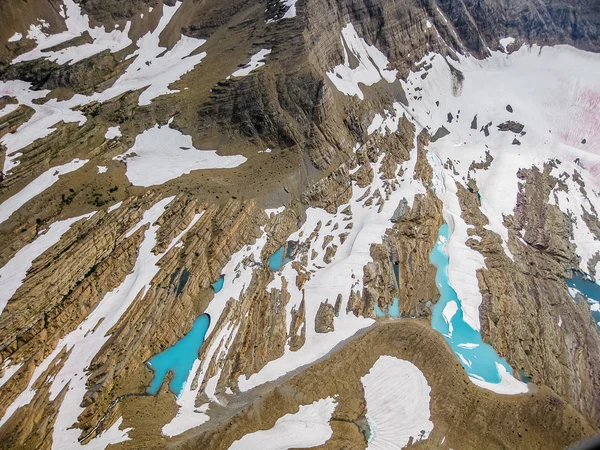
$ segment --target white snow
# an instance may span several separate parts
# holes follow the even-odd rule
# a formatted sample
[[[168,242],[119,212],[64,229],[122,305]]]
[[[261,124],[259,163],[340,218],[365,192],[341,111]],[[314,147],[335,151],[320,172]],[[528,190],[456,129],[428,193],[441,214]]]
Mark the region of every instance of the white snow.
[[[273,214],[277,215],[281,213],[285,210],[285,206],[282,206],[278,208],[266,209],[265,208],[265,212],[269,217],[272,213]]]
[[[145,225],[150,225],[144,234],[144,239],[140,246],[136,262],[132,271],[117,288],[106,294],[97,306],[86,318],[79,327],[60,340],[55,350],[36,368],[27,388],[8,408],[4,416],[0,421],[0,426],[11,416],[18,407],[28,404],[32,399],[35,392],[33,386],[41,375],[53,362],[64,347],[70,349],[70,353],[53,380],[46,380],[50,385],[50,399],[54,399],[66,385],[70,385],[56,417],[52,439],[54,449],[79,447],[78,438],[81,430],[72,427],[83,410],[80,405],[86,390],[87,377],[86,369],[94,357],[110,337],[110,330],[127,310],[138,294],[145,295],[150,287],[152,280],[160,268],[158,264],[162,257],[174,247],[203,214],[197,214],[186,228],[174,239],[163,253],[156,255],[152,251],[156,243],[156,236],[159,226],[155,224],[174,197],[169,197],[158,202],[145,212],[142,219],[133,229],[138,229]],[[91,442],[92,448],[104,448],[109,445],[127,440],[127,430],[118,430],[118,422]]]
[[[23,36],[22,35],[21,33],[16,32],[12,37],[8,39],[8,42],[16,42],[21,40]]]
[[[445,306],[442,312],[443,317],[446,322],[446,323],[450,323],[452,319],[458,310],[457,302],[453,301],[449,301]]]
[[[240,155],[228,156],[220,156],[213,150],[198,150],[193,146],[191,137],[183,134],[167,125],[162,127],[158,124],[137,136],[133,147],[125,153],[112,158],[126,163],[127,167],[126,175],[131,183],[136,186],[146,186],[159,185],[195,170],[206,169],[219,169],[236,167],[245,162],[246,158]]]
[[[10,360],[7,359],[3,364],[2,368],[4,369],[4,373],[2,377],[0,377],[0,387],[1,387],[23,366],[22,362],[17,364],[11,365],[10,364]]]
[[[81,112],[73,109],[94,101],[102,103],[128,91],[143,90],[139,97],[139,105],[147,105],[158,96],[179,92],[168,87],[200,63],[207,53],[203,52],[190,55],[206,41],[182,36],[170,51],[159,45],[159,37],[181,5],[179,1],[173,7],[163,5],[163,14],[155,30],[147,33],[136,42],[138,48],[130,57],[136,57],[114,84],[102,92],[88,96],[77,94],[68,100],[51,99],[43,104],[35,104],[33,100],[45,97],[49,90],[33,91],[29,82],[11,80],[4,82],[0,81],[0,96],[7,95],[17,98],[20,104],[33,108],[36,112],[29,121],[23,124],[13,133],[9,133],[2,137],[0,141],[7,149],[3,172],[8,173],[18,164],[18,159],[21,155],[20,150],[31,144],[36,140],[47,136],[55,130],[54,126],[61,121],[66,123],[75,122],[82,126],[87,119]],[[119,31],[115,30],[111,34]],[[9,105],[14,109],[14,105]]]
[[[506,51],[508,46],[509,46],[515,42],[515,39],[512,37],[506,37],[499,40],[500,45],[504,48],[505,52]]]
[[[271,53],[271,49],[262,49],[255,54],[251,56],[250,62],[241,68],[234,72],[233,72],[231,76],[236,77],[241,77],[246,76],[258,68],[265,64],[264,58]]]
[[[527,384],[518,380],[508,373],[504,366],[496,362],[497,369],[501,377],[501,382],[496,384],[487,382],[473,376],[469,377],[474,384],[480,387],[490,390],[499,394],[510,395],[523,394],[528,392]]]
[[[444,307],[443,312],[442,310],[442,315],[444,319],[449,326],[449,336],[451,337],[453,333],[453,325],[451,322],[452,319],[458,310],[458,306],[456,302],[454,301],[449,301]]]
[[[327,76],[339,91],[347,95],[357,95],[361,100],[364,99],[364,95],[359,86],[359,83],[370,86],[383,79],[389,83],[393,83],[396,80],[397,70],[391,70],[387,69],[389,62],[386,56],[374,46],[366,44],[365,40],[358,36],[353,24],[351,22],[342,29],[342,35],[341,40],[344,53],[344,63],[335,67],[331,72],[327,72]],[[348,54],[348,49],[358,60],[358,66],[352,69]]]
[[[104,136],[107,139],[112,139],[123,136],[118,125],[113,127],[109,127],[106,132]]]
[[[80,6],[72,0],[63,0],[66,10],[66,16],[65,25],[67,30],[57,34],[49,35],[44,32],[41,24],[32,24],[27,35],[28,39],[36,40],[36,47],[30,51],[16,57],[13,63],[44,58],[62,65],[66,63],[72,64],[94,55],[106,49],[113,53],[127,47],[132,43],[128,36],[131,25],[128,21],[124,30],[120,31],[116,29],[109,33],[106,32],[104,26],[92,28],[87,15],[82,14]],[[69,47],[56,51],[46,50],[80,36],[87,31],[94,42],[73,47]]]
[[[381,212],[375,202],[368,207],[361,198],[369,188],[353,187],[353,195],[348,204],[339,206],[337,210],[342,211],[349,205],[352,210],[352,221],[344,221],[346,216],[340,213],[331,214],[319,208],[308,208],[306,222],[289,239],[298,240],[309,247],[308,254],[313,248],[319,252],[319,257],[309,263],[307,269],[315,272],[304,286],[306,313],[306,341],[302,348],[292,353],[286,345],[285,354],[280,358],[270,362],[259,372],[246,379],[243,375],[238,380],[239,388],[243,391],[276,379],[297,368],[312,363],[328,353],[339,343],[352,336],[358,331],[373,324],[375,320],[359,317],[345,313],[350,291],[362,291],[363,267],[371,261],[370,250],[371,244],[381,242],[387,228],[393,226],[389,220],[401,199],[406,198],[411,206],[416,193],[426,193],[422,184],[411,176],[401,182],[387,182],[375,176],[372,190],[380,189],[384,200]],[[208,381],[205,393],[212,402],[219,402],[215,389],[226,352],[226,343],[236,337],[237,327],[228,325],[217,331],[215,328],[229,298],[238,299],[252,280],[252,263],[260,263],[259,255],[268,238],[265,231],[253,245],[247,246],[233,255],[223,270],[225,281],[223,289],[214,296],[206,311],[212,318],[204,345],[202,361],[196,361],[182,393],[176,401],[180,407],[176,417],[162,430],[164,435],[173,436],[208,420],[206,405],[196,408],[195,404],[202,380]],[[313,325],[320,303],[326,299],[333,303],[339,293],[344,297],[339,316],[334,319],[335,332],[317,335]],[[290,263],[275,274],[274,279],[267,289],[281,289],[283,277],[288,281],[288,290],[291,296],[286,309],[287,329],[290,327],[292,307],[299,307],[303,294],[297,288],[295,282],[297,274]],[[332,234],[335,242],[339,243],[338,236],[345,231],[349,233],[344,243],[340,244],[335,257],[329,265],[324,262],[322,247],[325,235]],[[410,152],[411,158],[404,166],[406,173],[413,173],[417,157],[416,148]],[[207,368],[215,356],[219,368],[216,375],[207,380]],[[322,226],[320,233],[311,241],[309,237],[319,222],[326,225],[330,220],[331,226]],[[376,174],[381,166],[381,161],[371,164]],[[199,380],[196,389],[191,388],[194,377]],[[346,224],[353,222],[353,229],[345,229]],[[251,262],[247,266],[242,261]]]
[[[329,422],[336,406],[336,402],[331,396],[308,405],[301,405],[297,413],[291,413],[279,418],[271,429],[258,431],[245,435],[230,446],[228,450],[286,450],[290,448],[310,448],[324,444],[330,439],[333,433]]]
[[[287,9],[283,16],[279,19],[275,20],[271,19],[272,20],[267,20],[266,23],[273,23],[278,21],[279,20],[295,18],[297,14],[296,11],[296,4],[297,0],[281,0],[281,4],[287,7]]]
[[[34,260],[59,241],[62,236],[70,229],[71,225],[82,219],[87,219],[95,213],[91,213],[60,221],[55,222],[49,226],[47,230],[39,233],[33,241],[20,249],[0,270],[0,314],[10,299],[21,285],[26,276],[28,271]]]
[[[247,246],[232,255],[231,259],[222,270],[225,280],[223,287],[219,292],[214,295],[205,312],[210,315],[211,319],[204,344],[209,346],[205,357],[202,361],[196,360],[181,393],[177,399],[179,409],[177,415],[161,429],[163,434],[170,437],[180,434],[207,421],[209,417],[206,413],[209,403],[195,407],[196,398],[200,391],[200,387],[192,388],[193,381],[198,373],[198,380],[203,380],[209,363],[213,356],[219,354],[223,342],[230,336],[235,336],[237,330],[226,327],[218,333],[215,333],[215,328],[227,302],[231,298],[239,298],[252,279],[252,265],[245,266],[242,261],[250,259],[256,263],[261,251],[267,240],[267,235],[263,229],[263,233],[253,245]],[[214,388],[208,392],[209,398],[214,398]]]
[[[98,174],[102,174],[107,172],[108,170],[109,169],[105,166],[97,166],[97,168]]]
[[[85,164],[88,160],[83,160],[75,159],[69,163],[51,168],[39,176],[20,191],[0,204],[0,223],[6,221],[16,211],[29,201],[50,187],[57,182],[60,176],[72,172],[76,170]]]
[[[316,271],[303,286],[306,312],[306,338],[304,346],[293,353],[288,348],[283,356],[269,363],[259,372],[248,378],[242,376],[238,380],[238,387],[243,391],[276,379],[296,368],[309,364],[326,355],[339,343],[349,338],[361,329],[370,326],[374,321],[370,319],[357,317],[352,313],[341,313],[334,321],[335,331],[325,334],[316,333],[313,325],[320,303],[326,299],[333,303],[340,293],[344,300],[341,306],[341,311],[345,311],[351,291],[362,291],[363,267],[371,261],[370,248],[372,244],[381,243],[386,230],[393,225],[389,221],[401,199],[406,198],[410,206],[416,193],[425,193],[422,184],[411,178],[389,188],[389,198],[385,199],[382,209],[374,203],[367,207],[364,200],[358,200],[369,188],[362,189],[353,185],[353,195],[347,205],[340,205],[337,210],[342,212],[349,205],[352,211],[353,228],[349,230],[345,229],[344,214],[330,214],[320,208],[308,208],[306,221],[300,229],[289,237],[290,240],[307,240],[319,222],[325,224],[332,220],[331,227],[323,226],[318,236],[310,243],[309,256],[314,248],[320,255],[310,262],[306,269]],[[288,288],[291,298],[287,306],[287,327],[290,327],[292,308],[300,305],[303,295],[297,288],[294,282],[297,275],[291,264],[286,264],[267,288],[281,288],[283,278],[289,281]],[[339,245],[335,256],[330,264],[324,263],[323,241],[328,234],[334,236],[334,243],[339,244],[338,236],[345,231],[349,233],[344,243]],[[379,188],[385,198],[386,183],[376,176],[370,188],[373,192]],[[406,163],[407,173],[412,173],[416,159],[416,150],[412,150],[410,161]],[[381,161],[372,164],[375,173],[379,172]],[[332,230],[337,221],[338,229]]]
[[[386,355],[379,358],[368,373],[361,379],[364,389],[366,404],[366,417],[372,433],[372,438],[367,446],[367,450],[385,450],[400,449],[407,445],[410,439],[415,443],[420,440],[427,439],[433,429],[434,425],[430,418],[430,396],[431,390],[425,377],[419,368],[408,361]]]
[[[473,343],[461,343],[456,345],[459,347],[467,349],[471,349],[476,348],[480,345],[479,344]]]
[[[121,206],[123,202],[121,201],[111,206],[107,209],[107,213],[109,213],[117,209]]]
[[[430,161],[434,169],[437,193],[444,203],[444,215],[453,232],[447,249],[450,259],[449,278],[462,303],[466,321],[475,329],[479,329],[478,305],[482,302],[475,271],[484,266],[483,258],[464,244],[469,237],[456,196],[456,182],[466,185],[468,178],[476,179],[481,197],[481,210],[490,220],[488,228],[501,236],[506,256],[513,258],[508,246],[508,232],[504,225],[504,216],[513,214],[520,180],[516,177],[519,169],[536,166],[543,170],[543,164],[555,158],[561,161],[553,175],[565,172],[572,175],[575,169],[579,170],[585,182],[590,201],[584,199],[571,177],[566,181],[570,191],[551,193],[551,202],[556,195],[558,206],[565,212],[572,211],[578,218],[574,228],[577,252],[582,258],[581,268],[586,268],[589,258],[600,249],[600,241],[594,241],[581,217],[583,206],[590,212],[592,202],[600,211],[600,200],[597,195],[600,164],[600,110],[595,106],[600,95],[600,55],[585,52],[566,46],[546,47],[524,46],[510,54],[499,51],[484,60],[459,55],[456,62],[435,54],[426,55],[422,61],[433,64],[426,78],[422,79],[425,68],[411,74],[403,85],[410,103],[409,110],[419,127],[428,127],[432,134],[442,125],[450,131],[450,135],[429,144]],[[525,125],[526,136],[498,131],[496,126],[510,119]],[[494,158],[488,170],[469,170],[471,163],[486,161],[486,150]],[[463,72],[464,82],[454,80],[448,64]],[[452,161],[456,174],[443,166],[448,160]],[[479,129],[491,122],[488,137]],[[477,114],[477,129],[473,130],[469,125]],[[515,136],[521,142],[521,146],[511,145]],[[379,125],[382,120],[376,117],[372,129]],[[584,169],[572,162],[578,157]],[[454,116],[450,124],[447,120],[448,112]],[[511,105],[513,112],[506,111],[506,105]],[[583,137],[588,141],[584,146],[581,142]]]

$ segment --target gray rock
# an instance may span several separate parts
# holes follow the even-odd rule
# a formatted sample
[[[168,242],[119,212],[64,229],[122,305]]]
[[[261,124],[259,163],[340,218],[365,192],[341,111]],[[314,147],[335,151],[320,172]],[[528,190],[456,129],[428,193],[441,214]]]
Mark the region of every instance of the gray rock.
[[[391,221],[393,223],[397,223],[403,220],[404,217],[408,211],[409,207],[406,198],[403,198],[399,203],[397,207],[392,216]]]

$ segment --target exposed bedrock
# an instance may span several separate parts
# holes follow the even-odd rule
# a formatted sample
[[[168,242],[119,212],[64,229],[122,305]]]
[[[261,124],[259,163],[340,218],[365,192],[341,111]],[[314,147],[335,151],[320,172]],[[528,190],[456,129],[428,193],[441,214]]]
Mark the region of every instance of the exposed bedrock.
[[[504,218],[509,230],[509,247],[515,262],[507,256],[501,245],[501,237],[483,227],[489,222],[480,211],[477,193],[458,185],[463,220],[473,226],[471,234],[481,236],[480,242],[470,238],[466,243],[484,256],[486,267],[477,272],[483,300],[480,308],[481,330],[485,340],[493,345],[500,355],[505,356],[515,370],[521,370],[536,383],[545,384],[595,421],[600,420],[600,374],[598,370],[600,355],[600,338],[586,302],[575,303],[567,292],[564,279],[578,264],[574,246],[570,241],[572,234],[572,224],[568,217],[556,207],[547,203],[548,195],[558,181],[550,175],[551,167],[522,169],[519,174],[521,181],[514,215]]]

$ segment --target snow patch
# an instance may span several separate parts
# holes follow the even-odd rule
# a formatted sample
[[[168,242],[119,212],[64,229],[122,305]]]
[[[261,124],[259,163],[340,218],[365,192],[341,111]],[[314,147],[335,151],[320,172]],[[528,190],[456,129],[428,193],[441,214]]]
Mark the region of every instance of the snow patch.
[[[109,127],[104,135],[105,139],[112,139],[123,136],[118,125],[113,127]]]
[[[91,213],[61,221],[55,222],[49,226],[47,230],[38,234],[34,240],[19,250],[0,270],[0,313],[3,311],[7,303],[21,285],[27,275],[27,272],[32,265],[33,261],[58,242],[63,235],[70,229],[71,225],[83,219],[89,218],[95,213]]]
[[[162,184],[195,170],[206,169],[219,169],[236,167],[245,162],[246,158],[240,155],[230,156],[220,156],[213,150],[198,150],[193,146],[191,137],[171,128],[169,124],[165,126],[156,125],[137,136],[133,147],[125,153],[112,158],[126,163],[127,167],[126,175],[133,185],[145,187]]]
[[[427,439],[433,429],[434,425],[430,418],[430,396],[431,390],[423,373],[411,362],[386,355],[379,358],[368,373],[361,380],[364,388],[366,404],[366,417],[372,432],[372,438],[368,445],[366,450],[385,450],[400,449],[407,445],[411,437],[414,442]]]
[[[44,97],[51,91],[45,90],[37,91],[31,90],[31,84],[23,81],[0,81],[0,96],[7,95],[17,98],[19,104],[28,106],[35,110],[33,117],[27,122],[23,124],[13,133],[9,133],[2,137],[0,141],[7,149],[3,173],[8,173],[19,163],[18,159],[21,155],[20,150],[55,131],[54,126],[61,121],[68,123],[76,122],[81,126],[88,120],[81,112],[73,109],[96,101],[102,103],[128,91],[143,90],[139,97],[139,105],[147,105],[158,96],[179,92],[168,87],[200,63],[207,53],[203,52],[191,55],[206,41],[184,36],[169,50],[160,46],[160,35],[168,25],[182,3],[178,2],[173,6],[163,5],[163,14],[155,30],[147,33],[136,42],[138,49],[129,56],[135,59],[113,85],[102,92],[95,93],[90,96],[76,94],[71,99],[63,101],[51,99],[43,104],[37,104],[33,100]]]
[[[12,37],[8,39],[8,42],[16,42],[21,40],[23,36],[21,33],[16,32]]]
[[[80,447],[78,439],[81,430],[71,427],[85,408],[80,406],[87,389],[87,369],[90,362],[110,337],[110,330],[127,310],[137,296],[146,294],[154,277],[160,269],[159,262],[200,218],[202,214],[196,214],[189,225],[178,236],[174,238],[164,252],[156,255],[153,251],[159,226],[155,224],[174,197],[169,197],[158,202],[145,212],[143,217],[134,229],[147,225],[134,268],[117,288],[106,294],[96,307],[77,328],[60,340],[56,348],[35,370],[26,390],[21,393],[9,407],[0,421],[0,427],[20,407],[31,402],[35,393],[33,386],[45,370],[49,367],[64,348],[69,348],[70,352],[54,379],[45,381],[50,385],[50,400],[54,400],[68,383],[69,388],[58,412],[53,431],[52,441],[54,449]],[[127,430],[118,430],[121,422],[118,422],[84,447],[101,448],[127,440]]]
[[[496,363],[497,369],[501,377],[501,383],[492,383],[486,382],[481,379],[471,376],[469,377],[474,384],[480,387],[490,390],[499,394],[510,395],[523,394],[528,392],[527,384],[520,381],[513,377],[502,364]]]
[[[392,84],[396,80],[397,70],[391,70],[387,69],[389,62],[386,56],[379,50],[375,46],[369,45],[363,39],[359,37],[352,23],[350,23],[342,29],[342,35],[341,40],[344,53],[344,63],[335,67],[331,72],[327,72],[327,76],[340,92],[350,96],[357,95],[361,100],[364,99],[364,95],[359,86],[359,82],[369,87],[382,79]],[[351,63],[349,58],[347,48],[358,61],[358,66],[354,68],[350,67]]]
[[[331,437],[333,433],[329,422],[336,407],[336,402],[331,396],[308,405],[301,405],[297,413],[287,414],[277,420],[273,428],[254,432],[246,435],[232,444],[228,450],[248,450],[252,449],[271,450],[285,450],[289,448],[312,448],[326,443]]]
[[[73,64],[108,49],[112,54],[125,48],[132,43],[128,36],[131,25],[128,21],[123,31],[117,30],[107,33],[104,26],[91,28],[88,16],[82,13],[79,5],[72,0],[63,0],[66,10],[62,10],[66,16],[65,21],[66,31],[52,35],[44,33],[42,24],[31,24],[27,35],[28,39],[36,41],[36,47],[30,51],[18,56],[13,60],[13,64],[21,62],[44,58],[61,65],[66,64]],[[86,31],[92,39],[92,43],[87,43],[54,51],[48,51],[49,48],[62,44],[74,38],[82,36]]]
[[[262,49],[255,54],[251,56],[250,62],[243,67],[234,72],[231,76],[236,77],[243,77],[249,75],[253,71],[265,64],[264,58],[271,53],[271,49]]]
[[[83,160],[75,159],[69,163],[49,169],[30,183],[20,191],[0,204],[0,223],[6,221],[15,212],[32,199],[50,187],[57,182],[60,176],[72,172],[76,170],[85,164],[88,160]]]
[[[507,47],[508,47],[515,42],[515,39],[511,37],[506,37],[499,40],[500,45],[503,47],[504,51],[507,51]]]

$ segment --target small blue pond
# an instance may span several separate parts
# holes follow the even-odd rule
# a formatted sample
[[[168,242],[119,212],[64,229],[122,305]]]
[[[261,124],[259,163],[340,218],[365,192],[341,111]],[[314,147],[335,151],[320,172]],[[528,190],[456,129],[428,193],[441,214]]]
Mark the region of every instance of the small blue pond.
[[[217,293],[223,288],[224,284],[224,275],[221,275],[219,279],[214,283],[213,282],[212,287],[215,293]]]
[[[448,274],[449,259],[444,250],[450,234],[448,225],[444,224],[440,228],[437,242],[430,255],[430,260],[437,267],[436,283],[440,292],[440,299],[433,309],[432,320],[432,327],[443,335],[467,372],[469,376],[480,379],[490,383],[498,383],[502,380],[495,363],[503,365],[509,374],[513,373],[512,369],[504,358],[499,357],[491,346],[483,342],[480,333],[469,326],[463,319],[463,314],[460,301],[456,293],[449,283]],[[448,324],[443,315],[444,308],[451,302],[455,302],[458,308]]]
[[[287,252],[285,246],[280,247],[274,254],[269,257],[269,266],[270,270],[276,272],[284,265],[293,260],[293,256],[292,258],[291,255],[293,249],[293,245],[288,245]]]
[[[148,364],[150,368],[154,371],[154,377],[150,385],[147,389],[148,393],[153,395],[157,393],[163,381],[169,370],[173,371],[174,376],[170,384],[170,389],[175,395],[179,396],[183,389],[188,376],[196,359],[198,358],[198,352],[203,342],[210,323],[210,316],[207,314],[203,314],[195,320],[192,330],[181,339],[174,345],[149,359]]]
[[[387,312],[387,316],[397,318],[400,316],[399,307],[399,299],[396,297],[394,297],[392,305],[390,305]],[[386,313],[379,307],[378,303],[375,303],[375,313],[377,317],[386,317]]]
[[[565,280],[570,292],[575,301],[577,298],[577,293],[583,296],[590,306],[592,315],[598,326],[600,327],[600,286],[579,272],[573,272],[573,278]]]

